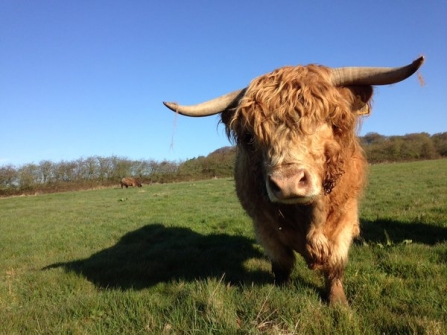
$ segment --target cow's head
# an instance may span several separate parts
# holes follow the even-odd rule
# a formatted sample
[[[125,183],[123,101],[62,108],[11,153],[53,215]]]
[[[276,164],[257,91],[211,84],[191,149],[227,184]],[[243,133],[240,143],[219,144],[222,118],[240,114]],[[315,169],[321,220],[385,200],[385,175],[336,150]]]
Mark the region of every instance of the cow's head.
[[[245,157],[248,165],[254,165],[261,169],[266,192],[271,201],[289,204],[304,204],[312,202],[318,195],[330,193],[337,180],[344,172],[343,168],[347,150],[352,155],[359,148],[355,133],[358,116],[369,113],[370,102],[373,92],[372,85],[383,85],[396,83],[409,77],[422,65],[425,58],[421,57],[408,66],[396,68],[340,68],[334,69],[313,65],[281,68],[253,80],[248,87],[207,102],[192,106],[180,106],[174,103],[164,103],[167,107],[181,114],[189,116],[205,116],[220,113],[228,135],[236,141],[241,155]]]

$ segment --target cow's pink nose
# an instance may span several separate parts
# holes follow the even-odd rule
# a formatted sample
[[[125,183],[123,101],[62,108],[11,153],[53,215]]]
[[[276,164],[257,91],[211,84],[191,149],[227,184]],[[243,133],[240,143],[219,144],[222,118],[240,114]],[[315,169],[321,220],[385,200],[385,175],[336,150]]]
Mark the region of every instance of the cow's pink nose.
[[[269,175],[268,181],[270,190],[279,201],[297,198],[307,197],[311,191],[312,187],[311,179],[310,175],[308,171],[304,169],[295,169],[292,171],[287,171],[287,173],[275,172]]]

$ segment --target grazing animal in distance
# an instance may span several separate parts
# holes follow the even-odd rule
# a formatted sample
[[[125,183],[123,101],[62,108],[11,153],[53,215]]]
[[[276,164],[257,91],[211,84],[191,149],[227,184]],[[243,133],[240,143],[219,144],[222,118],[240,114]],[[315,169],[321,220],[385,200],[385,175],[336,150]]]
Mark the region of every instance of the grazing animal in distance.
[[[237,195],[241,204],[253,221],[256,236],[271,261],[272,270],[276,283],[283,283],[288,281],[295,262],[294,250],[304,258],[309,268],[321,271],[325,279],[327,299],[331,303],[348,304],[342,283],[352,241],[359,233],[358,202],[365,184],[367,163],[356,133],[360,116],[370,112],[374,85],[386,85],[400,82],[415,73],[425,60],[423,56],[407,66],[393,68],[359,67],[330,68],[313,64],[305,66],[283,67],[255,79],[245,88],[197,105],[185,106],[164,102],[168,108],[183,115],[195,117],[220,114],[228,136],[236,144],[237,150],[234,173]]]
[[[128,186],[137,187],[142,187],[142,183],[137,179],[132,177],[124,177],[126,178],[122,178],[120,182],[121,188],[125,187],[128,188]]]

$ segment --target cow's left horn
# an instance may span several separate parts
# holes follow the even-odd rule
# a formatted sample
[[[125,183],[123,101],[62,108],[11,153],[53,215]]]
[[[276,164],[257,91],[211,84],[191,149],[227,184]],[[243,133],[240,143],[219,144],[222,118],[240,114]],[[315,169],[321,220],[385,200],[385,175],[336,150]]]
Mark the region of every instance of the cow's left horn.
[[[383,85],[394,84],[407,78],[416,72],[423,63],[425,59],[421,56],[410,64],[402,67],[389,67],[385,68],[381,67],[350,67],[336,68],[332,69],[332,84],[335,86],[362,85]]]
[[[165,106],[174,111],[186,116],[196,117],[207,116],[220,113],[230,108],[236,107],[239,101],[245,94],[246,88],[244,88],[205,102],[194,105],[186,106],[182,106],[172,102],[163,102]]]

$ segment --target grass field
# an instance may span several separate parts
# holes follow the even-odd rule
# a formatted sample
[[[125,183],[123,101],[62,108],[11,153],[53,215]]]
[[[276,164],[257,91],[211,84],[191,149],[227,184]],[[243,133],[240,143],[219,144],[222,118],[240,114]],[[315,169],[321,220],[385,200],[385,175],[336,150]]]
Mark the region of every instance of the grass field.
[[[350,308],[327,306],[322,299],[323,281],[320,275],[307,269],[303,261],[299,259],[288,287],[273,287],[269,263],[254,238],[250,220],[243,212],[236,198],[232,179],[224,179],[187,183],[153,185],[132,189],[108,189],[0,199],[0,334],[447,334],[447,160],[375,165],[370,168],[370,181],[361,208],[362,236],[352,247],[345,282]]]

